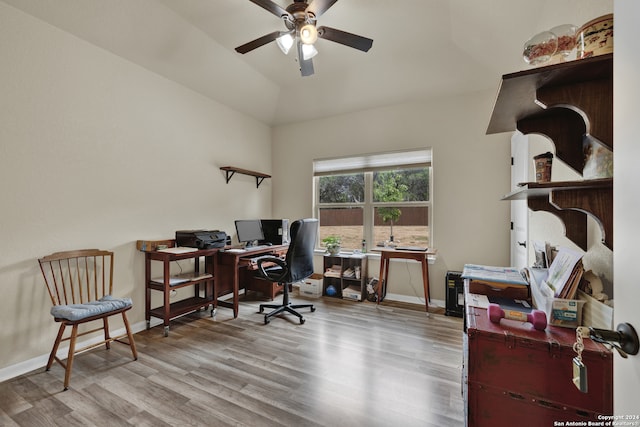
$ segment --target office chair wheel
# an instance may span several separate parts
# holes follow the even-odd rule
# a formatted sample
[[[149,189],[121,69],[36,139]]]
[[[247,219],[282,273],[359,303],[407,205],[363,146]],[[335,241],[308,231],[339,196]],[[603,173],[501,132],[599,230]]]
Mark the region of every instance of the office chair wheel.
[[[311,306],[313,307],[310,307],[310,311],[313,312],[315,312],[316,308],[315,310],[315,307]]]
[[[305,319],[301,317],[300,320],[300,324],[304,324],[305,323]]]
[[[270,318],[266,315],[264,317],[264,323],[265,325],[269,323],[270,322]]]
[[[261,305],[259,308],[259,313],[263,313],[264,309]]]

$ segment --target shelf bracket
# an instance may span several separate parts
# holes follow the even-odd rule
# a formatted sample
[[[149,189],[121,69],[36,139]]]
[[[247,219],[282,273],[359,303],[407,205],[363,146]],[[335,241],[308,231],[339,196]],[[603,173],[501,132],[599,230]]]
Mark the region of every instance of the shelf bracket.
[[[566,237],[572,241],[583,250],[587,251],[587,226],[586,215],[584,212],[573,210],[563,210],[551,204],[548,197],[534,197],[528,199],[528,207],[534,211],[545,211],[550,213],[559,218],[564,224]]]
[[[572,109],[584,117],[588,133],[602,143],[609,149],[613,151],[613,78],[602,79],[580,82],[570,85],[546,87],[539,88],[536,93],[536,99],[547,107],[563,106]]]
[[[613,219],[610,212],[613,201],[613,188],[599,188],[590,190],[580,189],[565,190],[558,192],[552,192],[550,198],[550,203],[559,208],[565,210],[573,210],[579,212],[583,212],[592,216],[599,225],[603,236],[603,242],[609,249],[613,250]]]
[[[235,173],[235,171],[233,170],[226,170],[226,183],[228,184],[230,180],[233,176]]]
[[[526,135],[532,133],[542,135],[550,139],[555,146],[556,150],[556,156],[578,173],[582,175],[584,166],[583,141],[583,137],[586,132],[586,126],[582,117],[579,113],[567,108],[558,107],[545,110],[541,112],[521,119],[517,121],[517,129]]]

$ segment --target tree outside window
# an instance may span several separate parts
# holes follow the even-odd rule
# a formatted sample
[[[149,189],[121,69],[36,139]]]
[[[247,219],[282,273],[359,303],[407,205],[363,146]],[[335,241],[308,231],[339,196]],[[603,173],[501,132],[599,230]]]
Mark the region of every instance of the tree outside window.
[[[399,202],[406,200],[407,192],[409,187],[403,183],[400,175],[394,171],[387,171],[374,174],[374,201],[381,202]],[[390,243],[394,241],[393,224],[400,218],[402,211],[397,207],[378,207],[377,213],[384,223],[389,223],[390,227],[389,238]]]

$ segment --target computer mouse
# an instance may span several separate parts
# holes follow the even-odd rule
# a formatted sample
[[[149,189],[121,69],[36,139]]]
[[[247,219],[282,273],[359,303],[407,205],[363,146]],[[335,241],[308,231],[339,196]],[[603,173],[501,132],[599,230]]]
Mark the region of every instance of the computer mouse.
[[[265,245],[267,246],[271,246],[274,245],[270,242],[266,242]]]

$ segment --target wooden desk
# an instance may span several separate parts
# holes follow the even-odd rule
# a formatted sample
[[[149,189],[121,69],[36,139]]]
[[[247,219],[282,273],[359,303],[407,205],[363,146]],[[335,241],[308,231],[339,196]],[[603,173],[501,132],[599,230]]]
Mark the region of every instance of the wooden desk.
[[[286,253],[288,249],[288,245],[275,245],[259,248],[261,249],[247,249],[241,252],[231,251],[227,250],[232,248],[226,248],[218,253],[218,273],[216,276],[216,286],[214,298],[214,309],[220,306],[233,309],[234,318],[238,317],[239,291],[241,287],[240,280],[240,269],[257,269],[257,265],[251,260],[254,257],[262,255],[274,255],[279,256]],[[230,293],[234,296],[232,302],[224,301],[219,300],[219,297]]]
[[[168,336],[170,320],[183,315],[211,305],[215,308],[214,292],[217,269],[217,254],[220,249],[206,249],[177,254],[159,251],[153,251],[145,252],[145,286],[146,290],[145,303],[145,314],[148,330],[150,326],[150,320],[151,316],[163,319],[164,335]],[[195,258],[194,272],[172,277],[170,273],[170,262]],[[172,303],[170,301],[170,292],[187,286],[194,286],[194,296]],[[151,278],[151,261],[159,261],[163,263],[163,278]],[[155,308],[151,307],[151,290],[163,291],[163,304]],[[199,257],[204,257],[204,273],[200,273]],[[200,294],[200,284],[204,285],[204,293]],[[172,280],[178,279],[179,283],[172,284]]]
[[[401,250],[385,247],[377,247],[370,250],[381,253],[379,283],[376,290],[378,304],[382,301],[386,295],[386,291],[388,278],[390,260],[394,258],[401,259],[408,259],[417,261],[421,263],[422,275],[425,299],[425,308],[428,312],[428,302],[430,299],[429,293],[428,256],[435,254],[435,251],[430,249],[426,251],[417,251]]]

